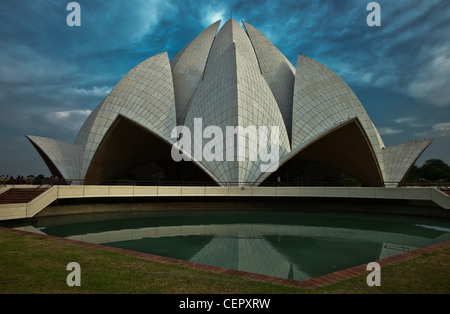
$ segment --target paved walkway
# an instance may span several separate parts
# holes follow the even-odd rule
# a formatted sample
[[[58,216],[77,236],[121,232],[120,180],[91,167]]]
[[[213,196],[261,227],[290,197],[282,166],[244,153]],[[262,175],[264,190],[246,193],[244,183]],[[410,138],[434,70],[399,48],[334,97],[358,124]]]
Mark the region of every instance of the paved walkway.
[[[303,281],[298,281],[290,279],[286,279],[224,268],[206,265],[170,258],[134,251],[97,244],[95,244],[48,235],[1,227],[0,229],[16,233],[48,238],[60,241],[65,241],[72,244],[87,247],[120,253],[135,257],[152,261],[170,264],[180,264],[185,265],[191,268],[217,273],[236,275],[258,281],[263,282],[309,289],[324,286],[361,275],[370,273],[366,269],[366,264],[360,265]],[[428,253],[450,247],[450,241],[440,243],[436,244],[376,261],[382,267],[390,265],[394,265],[417,257],[424,253]]]

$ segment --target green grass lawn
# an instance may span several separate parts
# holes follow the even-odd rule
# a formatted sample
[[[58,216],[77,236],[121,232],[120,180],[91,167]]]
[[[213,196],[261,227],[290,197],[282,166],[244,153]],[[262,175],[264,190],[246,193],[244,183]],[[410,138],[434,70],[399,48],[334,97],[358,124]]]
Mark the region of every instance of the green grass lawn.
[[[212,294],[274,294],[335,293],[339,294],[356,293],[366,293],[401,294],[418,293],[422,294],[433,293],[446,294],[450,292],[450,248],[426,254],[412,260],[397,265],[382,267],[381,272],[381,287],[368,287],[364,275],[324,287],[313,289],[301,289],[259,282],[237,276],[213,273],[190,268],[182,265],[172,265],[150,261],[114,252],[85,247],[53,239],[9,232],[0,229],[0,294],[7,294],[85,294]],[[69,262],[78,262],[81,267],[81,287],[69,287],[65,281],[70,272],[65,268]]]

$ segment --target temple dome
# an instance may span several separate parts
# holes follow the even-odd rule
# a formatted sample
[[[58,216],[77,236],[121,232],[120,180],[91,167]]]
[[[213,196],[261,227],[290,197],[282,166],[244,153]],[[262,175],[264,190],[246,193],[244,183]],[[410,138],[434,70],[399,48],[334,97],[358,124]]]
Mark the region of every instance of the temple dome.
[[[35,136],[28,136],[54,176],[60,176],[73,183],[92,184],[118,183],[122,180],[132,180],[146,184],[154,184],[185,181],[197,184],[211,183],[218,185],[259,185],[275,181],[274,176],[283,176],[285,182],[301,183],[310,164],[352,176],[366,186],[398,186],[416,160],[430,144],[431,140],[415,141],[387,148],[360,101],[347,84],[326,66],[306,56],[298,55],[296,68],[263,34],[250,24],[243,22],[243,27],[231,18],[219,29],[220,21],[213,24],[197,36],[170,61],[167,52],[153,56],[139,64],[123,77],[87,118],[73,144]],[[178,138],[173,136],[173,130],[180,125],[194,130],[196,119],[201,119],[203,126],[215,126],[224,130],[229,126],[245,128],[267,126],[277,126],[279,157],[277,171],[262,171],[261,159],[206,160],[189,151],[181,151],[187,158],[181,162],[174,161],[170,154]],[[236,140],[231,148],[226,135],[219,147],[238,150]],[[202,137],[192,148],[201,150],[209,140]],[[254,147],[250,137],[244,148]]]

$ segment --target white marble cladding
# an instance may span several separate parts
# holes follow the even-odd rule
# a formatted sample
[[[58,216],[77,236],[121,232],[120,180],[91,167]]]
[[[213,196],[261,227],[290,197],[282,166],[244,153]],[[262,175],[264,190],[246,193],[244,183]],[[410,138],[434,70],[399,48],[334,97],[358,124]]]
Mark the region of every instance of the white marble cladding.
[[[188,104],[197,86],[202,78],[208,56],[213,42],[220,24],[220,20],[209,27],[199,35],[172,59],[171,63],[174,86],[177,117],[177,121],[178,125],[182,125],[187,112]]]
[[[293,90],[296,70],[290,62],[268,39],[268,38],[250,24],[243,22],[255,50],[261,71],[264,78],[267,82],[273,95],[277,102],[280,111],[283,117],[285,126],[288,131],[289,138],[291,138],[292,120]]]
[[[28,139],[42,151],[43,151],[64,178],[70,179],[75,178],[81,178],[80,170],[81,168],[81,159],[83,151],[83,147],[80,145],[59,141],[52,139],[34,136],[28,136]]]
[[[166,52],[147,59],[129,72],[100,103],[86,120],[73,144],[36,137],[28,137],[48,158],[61,173],[69,179],[83,180],[98,148],[110,128],[119,115],[126,117],[171,145],[176,139],[171,138],[171,132],[176,125],[185,125],[193,130],[194,118],[202,118],[203,127],[217,126],[224,130],[229,126],[278,126],[280,131],[279,145],[280,149],[280,164],[300,152],[315,140],[332,132],[347,121],[358,119],[375,157],[384,181],[396,186],[417,158],[431,142],[408,143],[386,149],[380,135],[355,94],[333,71],[312,59],[299,54],[296,69],[287,59],[263,34],[250,24],[243,22],[245,29],[231,18],[217,33],[220,21],[213,24],[198,35],[170,61]],[[219,161],[207,162],[193,159],[195,163],[218,183],[241,181],[250,184],[259,184],[268,176],[260,172],[259,161]],[[204,145],[206,140],[199,144]]]
[[[305,56],[299,55],[298,58],[294,90],[293,111],[293,118],[292,137],[293,147],[298,147],[304,142],[329,128],[352,118],[358,118],[360,122],[363,126],[373,146],[378,150],[384,147],[378,134],[361,103],[357,97],[343,80],[338,77],[334,72],[322,64],[312,59]]]
[[[384,144],[377,130],[357,97],[345,82],[340,78],[331,70],[324,65],[306,56],[299,55],[297,63],[296,75],[293,94],[293,116],[292,137],[292,144],[293,150],[300,150],[308,141],[350,119],[357,118],[361,124],[369,140],[375,155],[378,161],[381,172],[384,173],[384,168],[382,151]]]
[[[390,147],[383,150],[384,163],[385,171],[385,175],[384,179],[387,186],[396,186],[403,178],[407,172],[417,159],[427,147],[431,144],[432,140],[423,140],[419,141],[414,141]]]
[[[108,130],[119,115],[126,117],[164,139],[168,142],[172,142],[171,135],[171,131],[176,122],[175,104],[173,84],[170,65],[167,53],[162,53],[146,60],[127,73],[125,77],[121,79],[111,92],[102,102],[99,106],[98,113],[95,110],[95,117],[85,144],[85,149],[83,157],[82,170],[85,174],[97,149]]]
[[[229,20],[221,29],[210,53],[216,57],[211,57],[205,70],[205,76],[192,99],[186,119],[186,125],[192,130],[195,118],[202,117],[204,126],[215,125],[226,131],[226,126],[234,126],[239,125],[245,128],[249,126],[278,126],[280,130],[280,155],[291,149],[282,116],[275,99],[261,73],[256,56],[246,32],[233,20]],[[199,162],[210,169],[216,178],[222,178],[223,182],[256,182],[260,176],[260,161],[238,161],[236,157],[233,161],[212,161],[213,167],[207,165],[212,162],[206,161]],[[237,141],[235,141],[233,150],[237,152]],[[226,139],[224,136],[224,149],[231,149],[226,146]],[[243,148],[247,151],[250,143]],[[203,148],[195,146],[194,150]],[[204,139],[202,146],[206,143]]]

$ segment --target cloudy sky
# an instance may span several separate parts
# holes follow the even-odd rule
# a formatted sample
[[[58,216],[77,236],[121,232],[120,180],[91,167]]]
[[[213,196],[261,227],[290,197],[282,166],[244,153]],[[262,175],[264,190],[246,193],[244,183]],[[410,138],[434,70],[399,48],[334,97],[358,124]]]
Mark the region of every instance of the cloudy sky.
[[[80,0],[81,14],[81,27],[70,27],[66,24],[68,0],[0,0],[0,174],[24,175],[41,173],[49,176],[49,170],[24,135],[42,136],[73,142],[80,127],[89,114],[127,72],[144,60],[156,54],[167,51],[171,58],[204,29],[221,18],[223,24],[232,15],[237,22],[244,20],[263,32],[285,55],[295,66],[298,52],[306,55],[324,64],[336,72],[353,89],[381,134],[387,147],[416,139],[435,138],[434,142],[418,161],[418,165],[431,158],[438,158],[450,163],[450,0],[381,0],[381,27],[369,27],[366,22],[368,0],[244,0],[129,0]]]

